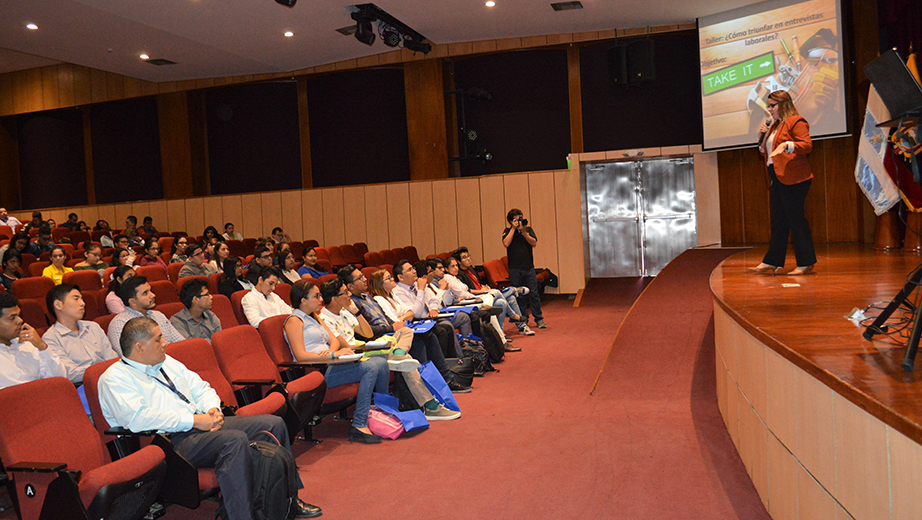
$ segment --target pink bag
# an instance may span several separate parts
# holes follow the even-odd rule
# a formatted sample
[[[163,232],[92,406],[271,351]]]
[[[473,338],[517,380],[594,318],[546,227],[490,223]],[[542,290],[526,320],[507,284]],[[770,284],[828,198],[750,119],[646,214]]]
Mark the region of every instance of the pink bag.
[[[397,438],[405,431],[402,423],[397,417],[385,412],[374,406],[369,409],[368,426],[372,433],[387,439],[393,440]]]

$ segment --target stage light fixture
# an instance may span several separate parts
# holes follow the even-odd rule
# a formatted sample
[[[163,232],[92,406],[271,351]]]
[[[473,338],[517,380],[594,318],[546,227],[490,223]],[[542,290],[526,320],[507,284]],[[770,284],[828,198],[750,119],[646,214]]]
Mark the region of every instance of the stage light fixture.
[[[404,48],[405,48],[414,52],[420,52],[424,54],[428,54],[431,50],[431,45],[414,39],[405,35],[404,40]]]
[[[379,26],[379,32],[381,36],[381,40],[387,47],[397,47],[400,43],[402,38],[399,32],[393,27],[382,22]]]
[[[351,17],[357,22],[357,25],[355,35],[356,39],[364,44],[371,46],[374,42],[376,37],[371,23],[376,19],[361,11],[352,13]]]

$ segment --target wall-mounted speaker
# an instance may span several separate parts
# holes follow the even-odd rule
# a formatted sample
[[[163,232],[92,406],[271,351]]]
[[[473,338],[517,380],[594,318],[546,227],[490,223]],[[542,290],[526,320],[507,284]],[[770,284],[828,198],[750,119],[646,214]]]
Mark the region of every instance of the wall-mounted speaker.
[[[616,45],[608,50],[607,57],[610,83],[612,87],[623,87],[628,85],[628,74],[626,48],[624,45]]]
[[[654,62],[655,52],[655,42],[651,39],[644,39],[631,42],[627,44],[627,69],[628,83],[633,84],[653,81],[655,78],[655,66]]]

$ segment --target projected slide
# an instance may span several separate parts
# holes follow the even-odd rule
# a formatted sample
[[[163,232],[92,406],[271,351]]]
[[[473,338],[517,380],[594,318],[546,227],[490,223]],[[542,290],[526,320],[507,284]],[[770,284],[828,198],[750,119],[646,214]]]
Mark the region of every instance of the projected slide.
[[[767,97],[773,91],[784,90],[789,92],[799,113],[810,122],[812,137],[846,133],[844,78],[840,56],[842,39],[839,4],[837,0],[808,0],[803,2],[770,1],[699,19],[699,37],[704,148],[709,149],[744,146],[757,143],[759,125],[770,117],[767,106]]]

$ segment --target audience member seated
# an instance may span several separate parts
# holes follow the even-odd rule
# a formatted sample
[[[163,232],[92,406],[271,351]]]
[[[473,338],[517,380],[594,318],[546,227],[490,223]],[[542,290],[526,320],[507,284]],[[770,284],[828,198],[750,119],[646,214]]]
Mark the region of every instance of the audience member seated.
[[[170,263],[185,263],[188,259],[185,252],[189,244],[189,239],[183,235],[175,239],[172,245],[171,252],[171,258]]]
[[[203,241],[206,241],[212,238],[216,238],[220,235],[217,230],[214,226],[207,226],[203,232]]]
[[[126,266],[133,266],[136,259],[136,256],[133,250],[129,248],[115,247],[112,253],[111,260],[111,267]]]
[[[40,257],[43,252],[50,252],[55,245],[52,241],[51,228],[45,223],[37,229],[39,229],[37,237],[35,241],[30,243],[26,252],[33,254],[36,258]]]
[[[267,245],[261,245],[256,247],[253,260],[249,265],[246,274],[246,278],[254,287],[258,281],[258,277],[261,271],[272,266],[272,251]]]
[[[322,362],[355,353],[337,338],[323,322],[318,314],[322,305],[320,290],[310,281],[302,280],[293,285],[290,296],[291,302],[295,309],[284,325],[284,334],[295,360]],[[331,365],[326,368],[324,375],[328,388],[350,383],[359,382],[359,388],[351,427],[349,431],[350,442],[355,441],[366,443],[381,443],[381,437],[371,433],[367,426],[368,416],[373,392],[387,393],[389,384],[389,371],[386,360],[380,356],[373,356],[366,360],[347,364]]]
[[[281,274],[277,268],[271,266],[262,270],[258,276],[254,289],[245,295],[241,302],[244,313],[248,321],[253,327],[258,328],[260,323],[266,318],[279,315],[289,314],[293,311],[290,306],[282,300],[280,296],[273,292],[279,281]]]
[[[229,248],[226,243],[222,241],[218,241],[214,246],[214,252],[211,259],[208,261],[213,273],[222,271],[224,262],[230,254]]]
[[[296,282],[301,279],[300,274],[294,269],[295,265],[295,261],[294,257],[289,249],[280,251],[276,258],[277,263],[282,275],[281,281],[290,285],[292,285]]]
[[[65,365],[54,354],[34,329],[21,318],[19,303],[16,297],[9,293],[0,293],[0,343],[6,347],[0,349],[0,388],[11,386],[39,379],[54,377],[64,377],[66,373]],[[50,406],[51,403],[36,403],[37,406]]]
[[[308,247],[304,249],[303,257],[304,265],[297,271],[302,277],[306,275],[306,276],[317,279],[330,273],[320,270],[317,264],[318,257],[314,247]]]
[[[276,227],[272,229],[271,238],[277,243],[286,242],[290,243],[291,239],[288,235],[284,233],[281,227]]]
[[[357,308],[343,282],[339,277],[321,284],[321,293],[325,306],[321,309],[319,314],[322,321],[338,342],[349,347],[360,346],[356,338],[356,331],[368,337],[372,332],[370,325],[358,312]],[[430,420],[450,420],[459,418],[461,413],[448,410],[443,407],[435,400],[418,373],[419,362],[407,354],[411,349],[414,333],[410,328],[404,328],[394,334],[394,344],[387,358],[388,369],[397,373],[397,377],[402,378],[417,404]]]
[[[245,238],[240,234],[235,232],[235,227],[233,223],[227,222],[224,226],[225,231],[223,235],[225,240],[237,240],[241,241]]]
[[[106,220],[100,219],[101,220],[97,220],[96,224],[93,229],[95,231],[111,231],[110,225],[109,224]]]
[[[140,236],[137,229],[137,217],[131,215],[126,218],[126,226],[123,233],[127,238],[129,242],[129,246],[133,246],[144,245],[144,241]],[[116,240],[116,245],[121,247],[117,239]]]
[[[422,277],[418,276],[417,268],[413,266],[406,260],[400,260],[394,267],[393,272],[397,282],[391,293],[392,298],[399,304],[402,314],[409,310],[413,311],[414,319],[436,319],[439,311],[443,306],[441,301],[433,294],[427,290],[428,282],[424,272]],[[444,352],[454,354],[448,357],[461,357],[460,347],[456,337],[453,333],[449,338],[438,336]],[[466,313],[454,313],[452,324],[466,335],[472,332],[471,322],[472,318]],[[445,343],[451,341],[450,345]]]
[[[234,256],[229,256],[224,263],[223,275],[222,275],[218,285],[219,293],[225,296],[230,300],[234,292],[245,290],[253,289],[255,286],[243,277],[243,272],[242,263],[238,257]]]
[[[10,226],[9,227],[15,230],[15,226],[22,225],[22,222],[15,217],[9,215],[5,207],[0,207],[0,225]]]
[[[281,242],[276,244],[274,256],[273,261],[273,265],[277,267],[283,267],[280,263],[280,256],[283,252],[287,251],[291,251],[290,243],[286,242]]]
[[[83,244],[83,247],[85,259],[73,267],[74,271],[87,270],[96,270],[102,275],[107,267],[109,267],[106,263],[101,261],[102,253],[101,245],[88,241]]]
[[[110,314],[119,314],[125,310],[125,304],[119,296],[118,291],[121,284],[129,278],[135,276],[135,272],[131,266],[122,265],[117,267],[113,273],[109,282],[108,287],[109,291],[105,299],[106,308]]]
[[[53,229],[58,226],[57,225],[56,222],[53,218],[50,218],[46,221],[50,228]]]
[[[182,287],[179,297],[185,307],[170,318],[170,322],[185,339],[200,338],[210,341],[213,334],[221,329],[221,323],[218,317],[211,311],[213,299],[208,289],[208,282],[197,277],[185,283]]]
[[[154,235],[158,232],[157,228],[153,226],[152,217],[146,215],[143,220],[143,224],[139,229],[138,227],[138,232],[143,234],[150,235]]]
[[[51,264],[43,269],[42,276],[52,279],[56,285],[62,284],[64,273],[73,272],[73,268],[65,266],[67,255],[63,247],[57,245],[52,248],[50,256]]]
[[[25,232],[18,232],[12,237],[10,243],[0,247],[0,257],[1,259],[7,250],[13,249],[20,253],[29,253],[29,235]]]
[[[203,276],[208,277],[213,273],[205,260],[204,251],[201,245],[194,244],[187,247],[185,254],[188,258],[180,270],[178,277],[181,278],[189,276]]]
[[[76,231],[78,222],[78,215],[75,213],[70,213],[66,219],[68,220],[61,224],[61,227],[67,228],[71,231]]]
[[[120,284],[118,294],[127,308],[113,318],[109,325],[108,334],[110,345],[122,356],[121,347],[119,341],[123,328],[127,322],[133,318],[144,316],[153,319],[159,326],[167,343],[181,341],[185,339],[170,323],[168,319],[161,312],[154,310],[156,304],[155,295],[147,281],[146,277],[137,275],[127,279]]]
[[[139,266],[160,266],[166,273],[167,269],[167,265],[160,256],[161,250],[159,243],[156,239],[152,238],[144,245],[144,254],[138,259],[137,264]]]
[[[88,226],[85,221],[79,221],[76,226],[75,231],[80,232],[85,232],[89,233],[90,232],[90,228]]]
[[[50,291],[45,299],[49,313],[57,322],[46,331],[42,338],[50,350],[62,363],[66,370],[66,377],[76,384],[82,383],[84,371],[93,364],[118,357],[117,353],[113,350],[105,333],[98,323],[83,320],[85,312],[85,303],[78,286],[68,284],[60,284]]]
[[[528,294],[529,290],[523,287],[510,287],[502,291],[492,288],[481,282],[476,272],[473,268],[473,263],[468,249],[463,246],[452,252],[452,257],[458,261],[459,267],[457,278],[467,286],[472,294],[478,295],[490,295],[494,300],[493,305],[504,309],[504,316],[509,315],[507,309],[518,315],[522,315],[516,296]],[[525,321],[515,322],[519,332],[528,337],[536,334],[526,325]]]
[[[0,276],[0,282],[7,291],[11,291],[13,282],[26,276],[19,270],[22,259],[20,254],[16,249],[12,248],[7,250],[3,253],[2,262],[3,272]]]
[[[156,431],[168,434],[175,451],[197,468],[214,468],[223,498],[223,504],[229,520],[250,519],[252,509],[250,456],[250,439],[264,431],[274,436],[283,447],[290,449],[287,428],[282,417],[259,415],[247,417],[227,416],[222,415],[220,398],[211,386],[181,363],[165,354],[166,339],[155,321],[141,317],[127,322],[119,339],[122,362],[112,364],[98,380],[99,400],[104,418],[113,427],[120,426],[135,432]],[[321,509],[298,500],[295,506],[297,518],[319,517]],[[304,487],[295,471],[298,488]]]
[[[34,228],[39,228],[45,223],[42,218],[42,213],[39,211],[33,211],[32,215],[32,219],[24,225],[23,230],[28,233]]]

